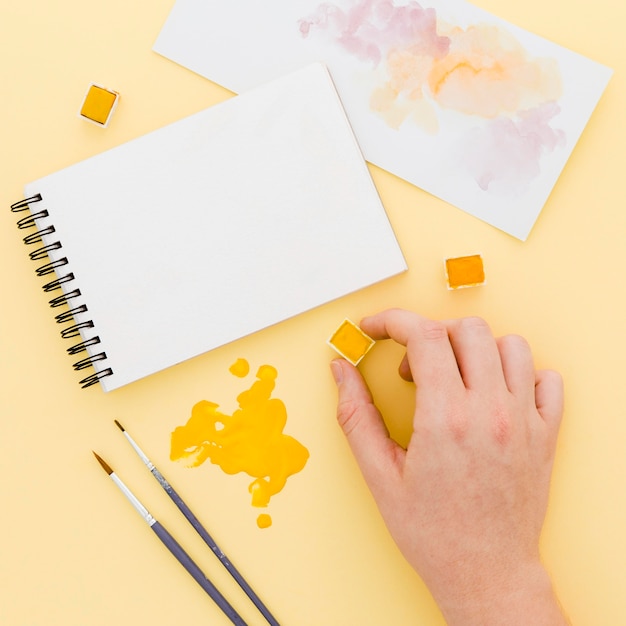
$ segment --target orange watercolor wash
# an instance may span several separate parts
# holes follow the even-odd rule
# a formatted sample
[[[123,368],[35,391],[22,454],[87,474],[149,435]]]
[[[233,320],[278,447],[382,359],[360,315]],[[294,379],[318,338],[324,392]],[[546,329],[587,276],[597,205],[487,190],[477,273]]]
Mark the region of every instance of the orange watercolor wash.
[[[228,474],[246,473],[254,479],[249,485],[252,507],[267,507],[271,497],[283,489],[289,476],[301,471],[309,458],[309,451],[294,438],[283,433],[287,419],[286,407],[282,401],[271,397],[277,376],[277,370],[270,365],[262,365],[258,370],[255,382],[237,397],[239,408],[229,415],[217,411],[220,405],[204,400],[193,405],[191,416],[185,425],[178,427],[171,434],[170,459],[196,468],[208,459]],[[231,372],[238,377],[248,366],[247,361],[240,359],[231,368]],[[271,526],[271,516],[259,516],[257,524],[261,529]]]
[[[351,363],[356,366],[373,346],[376,342],[362,331],[358,326],[346,318],[328,340],[328,344],[343,357]]]
[[[474,255],[445,259],[445,270],[449,289],[456,289],[468,287],[479,286],[485,284],[485,275],[482,257],[478,254]]]

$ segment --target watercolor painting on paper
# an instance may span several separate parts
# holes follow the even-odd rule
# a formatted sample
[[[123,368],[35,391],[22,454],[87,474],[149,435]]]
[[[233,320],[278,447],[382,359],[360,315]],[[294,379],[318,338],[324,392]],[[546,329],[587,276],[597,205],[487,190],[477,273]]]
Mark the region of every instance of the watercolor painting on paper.
[[[526,239],[609,81],[611,70],[561,46],[523,30],[461,0],[333,0],[278,0],[269,4],[245,0],[178,0],[155,45],[155,51],[237,93],[313,60],[327,64],[366,160],[522,240]]]

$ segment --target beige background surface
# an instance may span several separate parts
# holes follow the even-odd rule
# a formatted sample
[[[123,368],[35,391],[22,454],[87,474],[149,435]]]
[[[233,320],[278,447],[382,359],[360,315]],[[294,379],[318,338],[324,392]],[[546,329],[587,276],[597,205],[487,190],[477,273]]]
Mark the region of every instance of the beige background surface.
[[[515,23],[614,68],[616,73],[527,242],[522,243],[374,167],[371,171],[410,266],[407,273],[109,394],[80,388],[52,316],[9,209],[25,183],[222,100],[232,94],[154,54],[150,49],[174,0],[109,0],[106,5],[68,0],[3,0],[0,10],[1,96],[0,101],[0,242],[2,289],[0,332],[0,623],[12,626],[74,626],[143,623],[165,626],[175,623],[228,624],[225,618],[160,544],[96,464],[90,450],[98,450],[205,569],[252,625],[265,623],[147,473],[112,422],[119,419],[155,461],[284,624],[302,626],[439,625],[444,623],[427,591],[391,542],[334,420],[335,391],[327,365],[333,355],[324,341],[345,315],[354,319],[389,306],[404,306],[433,317],[484,315],[497,333],[518,332],[529,337],[538,365],[559,368],[566,379],[567,401],[542,549],[562,601],[576,626],[626,624],[626,413],[624,398],[626,359],[624,272],[626,125],[626,51],[623,34],[626,11],[621,0],[593,2],[482,0],[477,4]],[[287,431],[309,448],[310,462],[269,505],[275,523],[269,530],[257,530],[244,476],[226,476],[215,465],[189,470],[168,461],[170,431],[187,420],[193,403],[207,398],[232,411],[236,394],[252,381],[233,378],[227,369],[239,356],[248,359],[253,369],[267,362],[280,372],[275,395],[287,404]],[[394,376],[401,350],[380,342],[361,365],[395,436],[406,441],[412,405],[410,386]],[[451,293],[444,286],[442,258],[478,251],[484,255],[488,285]],[[90,81],[116,88],[123,96],[109,128],[102,130],[79,119],[76,113]]]

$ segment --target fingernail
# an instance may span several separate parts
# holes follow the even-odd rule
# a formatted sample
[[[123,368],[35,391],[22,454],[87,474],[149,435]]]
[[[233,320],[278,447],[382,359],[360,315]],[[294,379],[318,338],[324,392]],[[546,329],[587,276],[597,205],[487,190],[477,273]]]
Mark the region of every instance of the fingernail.
[[[331,372],[335,381],[337,385],[341,384],[343,380],[343,370],[339,360],[333,360],[330,364]]]

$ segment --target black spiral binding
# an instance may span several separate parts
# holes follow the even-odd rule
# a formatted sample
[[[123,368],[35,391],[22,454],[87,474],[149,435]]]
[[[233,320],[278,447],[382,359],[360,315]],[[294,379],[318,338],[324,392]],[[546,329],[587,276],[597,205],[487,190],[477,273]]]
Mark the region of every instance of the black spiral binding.
[[[54,225],[40,227],[37,220],[49,217],[48,211],[44,209],[38,212],[32,212],[18,221],[17,225],[20,230],[35,227],[39,229],[23,238],[25,245],[32,245],[38,243],[43,243],[43,237],[55,233]],[[74,320],[74,316],[88,311],[87,305],[83,304],[74,305],[73,300],[81,296],[81,290],[76,288],[50,300],[49,304],[53,309],[66,304],[71,308],[55,316],[56,323],[63,324]],[[56,272],[57,278],[45,284],[41,287],[46,293],[60,289],[62,285],[75,280],[74,274],[70,272],[63,275],[58,270],[68,264],[67,257],[61,257],[55,261],[51,261],[37,268],[35,273],[39,276],[47,276]],[[61,241],[57,241],[38,248],[28,254],[31,260],[38,261],[48,258],[49,252],[62,249]],[[79,337],[82,329],[94,329],[93,321],[87,320],[65,328],[60,332],[63,339]],[[81,371],[107,358],[106,352],[101,352],[80,360],[73,364],[74,370]],[[112,368],[107,368],[84,378],[80,381],[81,387],[86,388],[92,386],[104,378],[113,374]],[[88,347],[100,344],[99,336],[94,336],[66,349],[71,356],[86,351]],[[30,209],[30,205],[42,200],[41,193],[11,205],[11,211],[16,213]]]

